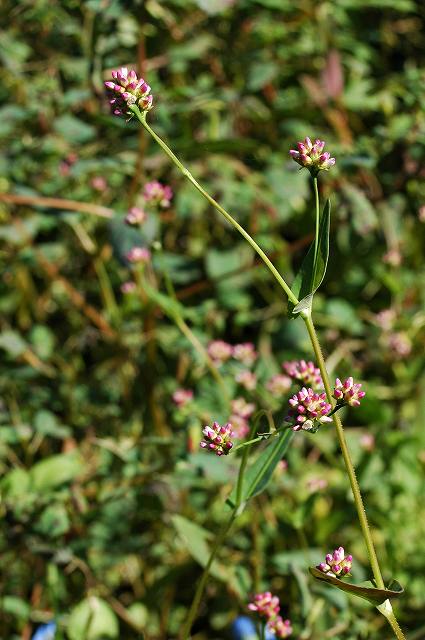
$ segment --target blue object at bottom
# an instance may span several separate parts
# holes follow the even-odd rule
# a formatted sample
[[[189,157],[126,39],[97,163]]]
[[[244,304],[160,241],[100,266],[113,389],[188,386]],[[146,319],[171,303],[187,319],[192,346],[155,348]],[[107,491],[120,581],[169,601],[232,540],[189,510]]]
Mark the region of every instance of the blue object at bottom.
[[[240,616],[234,620],[231,627],[233,640],[258,640],[258,633],[254,623],[250,617],[244,616]],[[276,640],[276,636],[268,630],[266,630],[266,640]]]
[[[54,640],[57,626],[55,622],[50,622],[50,623],[43,625],[37,629],[36,633],[32,636],[32,640]]]

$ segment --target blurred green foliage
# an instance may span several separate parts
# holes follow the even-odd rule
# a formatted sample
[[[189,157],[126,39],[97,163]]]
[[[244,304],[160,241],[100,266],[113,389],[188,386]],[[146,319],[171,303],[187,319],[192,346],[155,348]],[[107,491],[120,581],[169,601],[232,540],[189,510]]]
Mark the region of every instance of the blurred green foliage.
[[[347,430],[386,579],[397,578],[407,591],[399,606],[400,621],[412,640],[425,637],[424,483],[425,447],[424,293],[425,183],[424,163],[425,8],[418,0],[385,0],[233,0],[5,0],[1,6],[0,163],[0,351],[0,415],[1,527],[0,635],[6,640],[28,639],[39,623],[56,618],[63,638],[72,640],[110,638],[170,639],[178,634],[209,546],[229,509],[224,505],[235,478],[235,459],[218,459],[197,450],[203,421],[228,419],[227,398],[239,393],[231,364],[221,371],[226,394],[176,322],[177,315],[205,348],[211,339],[255,343],[260,355],[255,367],[259,388],[242,394],[260,407],[283,414],[287,398],[274,400],[263,386],[286,359],[312,356],[302,322],[287,320],[279,290],[251,251],[182,178],[136,124],[110,117],[102,86],[110,70],[123,64],[139,69],[152,87],[156,107],[148,118],[214,196],[252,233],[290,282],[301,262],[313,229],[313,202],[307,175],[288,159],[288,149],[306,135],[324,138],[338,165],[321,180],[322,197],[332,194],[331,254],[326,278],[315,300],[316,317],[331,370],[341,376],[352,373],[366,384],[367,396],[360,409],[346,414]],[[228,638],[230,624],[256,588],[269,588],[278,594],[299,638],[382,639],[391,634],[369,605],[313,581],[306,568],[341,543],[355,556],[354,577],[358,583],[369,578],[367,558],[331,426],[312,437],[297,434],[287,454],[288,470],[278,471],[267,491],[255,498],[238,521],[220,553],[194,629],[194,639]],[[176,195],[169,211],[149,210],[141,242],[158,247],[144,288],[123,296],[119,286],[130,277],[125,255],[138,236],[121,221],[126,211],[140,200],[142,186],[153,178],[172,185]],[[181,410],[172,403],[172,391],[181,386],[195,390],[195,402]],[[40,196],[70,200],[46,204]]]

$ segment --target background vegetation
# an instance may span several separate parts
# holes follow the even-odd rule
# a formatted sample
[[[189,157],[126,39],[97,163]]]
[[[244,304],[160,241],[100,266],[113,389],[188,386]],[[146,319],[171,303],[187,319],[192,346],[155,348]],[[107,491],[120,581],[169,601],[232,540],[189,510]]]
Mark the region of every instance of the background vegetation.
[[[1,159],[0,406],[1,533],[0,636],[6,640],[29,639],[39,624],[55,618],[69,640],[112,638],[170,639],[178,634],[211,540],[228,512],[224,502],[234,480],[235,459],[222,460],[198,451],[201,424],[228,418],[227,398],[192,341],[254,342],[260,355],[254,367],[259,383],[252,392],[236,384],[234,362],[220,370],[229,397],[243,396],[261,408],[284,409],[287,398],[274,399],[263,386],[286,359],[312,356],[302,322],[286,320],[284,299],[253,253],[180,176],[138,126],[110,116],[102,86],[109,70],[125,64],[139,69],[153,88],[155,106],[149,122],[191,166],[195,175],[247,227],[290,281],[312,236],[312,200],[307,175],[288,159],[288,149],[306,135],[324,138],[338,165],[322,181],[323,196],[333,193],[332,250],[328,273],[316,301],[316,316],[330,366],[341,376],[352,373],[366,383],[367,396],[360,409],[344,417],[386,578],[396,577],[407,590],[399,606],[399,619],[410,640],[425,638],[424,480],[425,450],[424,292],[425,182],[424,157],[425,9],[415,0],[233,0],[16,0],[2,3],[0,118]],[[387,638],[391,634],[369,606],[309,579],[307,568],[341,543],[355,556],[355,580],[368,579],[367,559],[332,428],[323,428],[315,437],[297,435],[287,454],[287,470],[278,469],[270,489],[252,502],[229,535],[211,579],[194,630],[194,639],[230,638],[230,626],[256,588],[269,588],[278,594],[294,626],[294,638]],[[140,201],[142,186],[154,178],[171,185],[175,194],[170,210],[149,209],[142,242],[157,248],[147,272],[149,286],[124,295],[119,286],[132,276],[125,255],[138,234],[122,223],[127,209]],[[194,402],[180,410],[170,398],[177,387],[194,389]],[[45,204],[40,196],[71,200]]]

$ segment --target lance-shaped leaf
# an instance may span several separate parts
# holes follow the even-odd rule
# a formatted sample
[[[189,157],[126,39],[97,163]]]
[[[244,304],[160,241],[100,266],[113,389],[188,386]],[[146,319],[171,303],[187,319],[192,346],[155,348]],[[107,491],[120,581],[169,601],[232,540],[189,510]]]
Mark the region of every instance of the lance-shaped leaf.
[[[312,243],[303,261],[300,269],[294,280],[291,289],[294,294],[300,301],[295,307],[289,302],[289,310],[292,317],[296,316],[302,311],[311,307],[313,296],[323,281],[327,267],[329,255],[330,212],[331,207],[329,198],[325,204],[323,212],[321,217],[319,229],[317,258],[315,264],[314,257],[315,242]]]
[[[293,436],[293,431],[289,429],[282,432],[277,436],[271,437],[269,442],[265,449],[260,453],[252,465],[246,471],[243,478],[241,497],[241,502],[245,502],[265,490],[271,480],[273,472],[285,453]],[[229,497],[227,502],[233,507],[235,506],[236,494],[236,487]]]
[[[405,593],[403,588],[396,580],[392,581],[386,589],[381,589],[373,587],[356,585],[345,582],[336,577],[325,573],[314,567],[310,567],[309,570],[312,576],[318,580],[328,583],[341,590],[364,599],[377,607],[387,600],[401,597]]]

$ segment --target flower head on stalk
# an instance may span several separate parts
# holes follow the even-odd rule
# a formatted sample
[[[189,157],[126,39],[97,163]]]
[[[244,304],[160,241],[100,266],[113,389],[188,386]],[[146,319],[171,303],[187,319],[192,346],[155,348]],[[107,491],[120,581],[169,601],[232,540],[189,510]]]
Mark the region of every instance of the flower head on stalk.
[[[276,638],[287,638],[291,635],[293,630],[289,619],[283,620],[282,616],[277,616],[269,620],[267,624],[268,629],[273,632]]]
[[[125,220],[126,224],[131,225],[139,225],[143,224],[146,220],[146,214],[141,208],[137,207],[132,207],[128,212],[126,216],[125,215]]]
[[[135,282],[131,281],[127,281],[123,283],[122,284],[120,288],[122,293],[126,294],[130,294],[135,292],[137,288],[137,286]]]
[[[257,379],[256,375],[252,372],[248,370],[243,370],[236,374],[235,378],[236,382],[237,382],[247,390],[251,391],[255,389],[257,383]]]
[[[231,403],[232,412],[237,415],[245,419],[250,417],[256,409],[256,405],[253,403],[248,403],[243,397],[239,397],[232,400]]]
[[[313,176],[316,176],[320,170],[328,170],[335,165],[335,158],[332,158],[328,152],[323,152],[325,142],[316,138],[314,145],[310,138],[306,137],[304,142],[297,142],[298,150],[291,149],[289,153],[293,160],[299,164],[303,168],[307,168]]]
[[[257,355],[253,343],[244,343],[238,344],[233,347],[233,357],[237,360],[241,362],[246,366],[250,366],[256,361]]]
[[[273,618],[277,616],[280,610],[280,604],[278,596],[273,596],[273,594],[269,591],[263,593],[259,593],[255,595],[252,602],[248,604],[248,609],[256,613],[260,616],[268,618]]]
[[[334,550],[333,554],[327,554],[324,562],[320,563],[316,568],[324,573],[335,576],[344,576],[349,575],[352,565],[352,556],[350,555],[345,556],[345,551],[343,547],[339,547],[338,549]]]
[[[170,186],[162,184],[158,181],[154,180],[145,184],[143,194],[146,201],[164,208],[170,207],[172,196],[173,198],[173,192]]]
[[[333,396],[338,402],[339,405],[346,404],[354,407],[359,406],[362,398],[366,395],[366,391],[361,391],[361,383],[354,384],[353,377],[348,377],[343,384],[340,379],[336,378]]]
[[[112,80],[104,83],[108,91],[110,104],[114,115],[121,116],[132,116],[131,106],[135,105],[143,112],[149,111],[153,105],[153,97],[150,93],[151,89],[144,79],[138,77],[135,71],[124,68],[111,71]]]
[[[331,422],[332,418],[328,416],[332,408],[331,404],[327,402],[326,395],[324,392],[319,394],[314,392],[312,388],[303,388],[289,399],[290,408],[285,420],[292,423],[291,427],[293,431],[305,430],[307,431],[316,432],[321,424]]]
[[[278,397],[286,393],[290,388],[292,383],[291,378],[283,374],[276,374],[267,382],[266,387],[270,392],[273,396]]]
[[[323,384],[319,368],[311,361],[307,362],[304,359],[299,361],[290,361],[282,363],[282,366],[285,370],[288,376],[294,380],[302,384],[318,388],[323,388]]]
[[[177,407],[183,407],[192,400],[194,395],[192,390],[184,389],[178,389],[173,392],[172,397],[173,401]]]
[[[234,436],[231,423],[221,426],[216,422],[214,422],[211,427],[207,425],[202,431],[204,438],[200,443],[201,448],[204,448],[214,453],[218,456],[227,455],[233,446],[231,439]]]
[[[215,340],[208,343],[207,351],[209,356],[215,363],[219,365],[228,360],[232,355],[233,351],[233,347],[229,344],[222,340]]]
[[[139,247],[135,246],[127,252],[126,257],[129,262],[134,263],[146,263],[151,259],[151,254],[149,250],[145,247]]]

